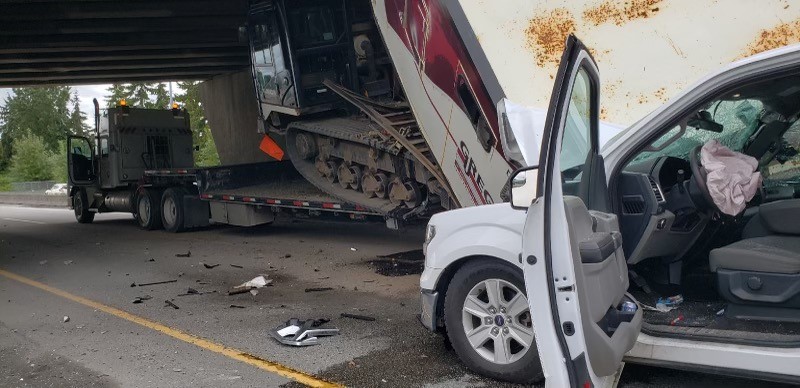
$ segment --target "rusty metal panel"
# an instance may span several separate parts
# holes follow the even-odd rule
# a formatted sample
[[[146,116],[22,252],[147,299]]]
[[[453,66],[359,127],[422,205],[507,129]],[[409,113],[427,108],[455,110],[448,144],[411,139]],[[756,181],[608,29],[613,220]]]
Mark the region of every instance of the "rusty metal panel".
[[[707,73],[733,61],[771,49],[800,42],[800,3],[783,0],[765,0],[756,2],[741,0],[573,0],[569,1],[517,1],[492,4],[480,1],[460,1],[465,13],[506,96],[513,101],[530,106],[546,109],[566,35],[573,32],[591,49],[602,73],[602,119],[616,124],[627,125],[642,117]]]

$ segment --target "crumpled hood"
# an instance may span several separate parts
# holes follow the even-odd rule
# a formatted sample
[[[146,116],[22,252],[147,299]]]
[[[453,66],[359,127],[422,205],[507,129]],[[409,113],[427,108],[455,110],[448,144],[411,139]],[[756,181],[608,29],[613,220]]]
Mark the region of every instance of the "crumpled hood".
[[[716,140],[710,140],[701,148],[701,160],[703,168],[707,171],[707,186],[710,194],[715,204],[723,213],[734,216],[740,213],[745,209],[747,202],[751,200],[761,185],[762,175],[757,171],[758,161],[752,157],[729,149]]]

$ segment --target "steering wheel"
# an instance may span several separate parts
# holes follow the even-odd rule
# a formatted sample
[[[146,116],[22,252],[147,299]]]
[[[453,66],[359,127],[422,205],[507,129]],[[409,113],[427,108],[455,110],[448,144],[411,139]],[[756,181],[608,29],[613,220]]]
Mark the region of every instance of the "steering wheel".
[[[699,155],[703,145],[697,145],[689,154],[689,159],[692,175],[691,179],[693,184],[700,192],[702,199],[706,204],[706,207],[718,212],[720,211],[710,194],[707,184],[707,174],[701,163]],[[696,199],[693,194],[693,199]]]

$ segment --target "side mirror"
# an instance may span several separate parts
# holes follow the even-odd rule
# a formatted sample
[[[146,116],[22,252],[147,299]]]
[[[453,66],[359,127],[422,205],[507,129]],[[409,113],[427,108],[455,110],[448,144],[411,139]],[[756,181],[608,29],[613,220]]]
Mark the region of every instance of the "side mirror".
[[[538,173],[538,166],[531,166],[516,170],[509,178],[510,196],[510,202],[513,209],[522,209],[526,210],[537,197]]]

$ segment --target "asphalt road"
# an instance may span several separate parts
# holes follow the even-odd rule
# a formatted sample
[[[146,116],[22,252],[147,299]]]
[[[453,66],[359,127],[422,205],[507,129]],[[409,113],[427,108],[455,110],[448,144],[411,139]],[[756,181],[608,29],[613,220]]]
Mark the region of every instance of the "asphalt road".
[[[298,385],[293,379],[306,374],[349,386],[368,387],[491,387],[507,385],[475,376],[466,370],[439,336],[426,331],[416,322],[418,275],[388,277],[376,273],[371,263],[377,256],[420,248],[422,230],[398,232],[385,229],[382,225],[283,220],[271,226],[252,228],[214,227],[179,235],[138,230],[130,216],[110,214],[99,215],[93,224],[80,226],[66,209],[29,208],[0,205],[0,271],[0,307],[0,387],[75,387],[238,387]],[[774,387],[774,384],[640,366],[627,365],[621,386],[630,387],[704,386]],[[342,334],[323,339],[320,345],[298,349],[281,345],[268,336],[268,330],[291,318],[329,318]],[[265,273],[274,283],[255,294],[227,295],[227,289]],[[343,312],[376,317],[372,322],[341,318]],[[34,281],[37,286],[9,277],[15,274]],[[170,280],[176,282],[147,286],[131,285]],[[332,287],[327,291],[305,292],[309,288]],[[152,297],[138,304],[132,301],[143,296]],[[182,296],[191,288],[202,293]],[[179,308],[168,306],[167,299]]]

